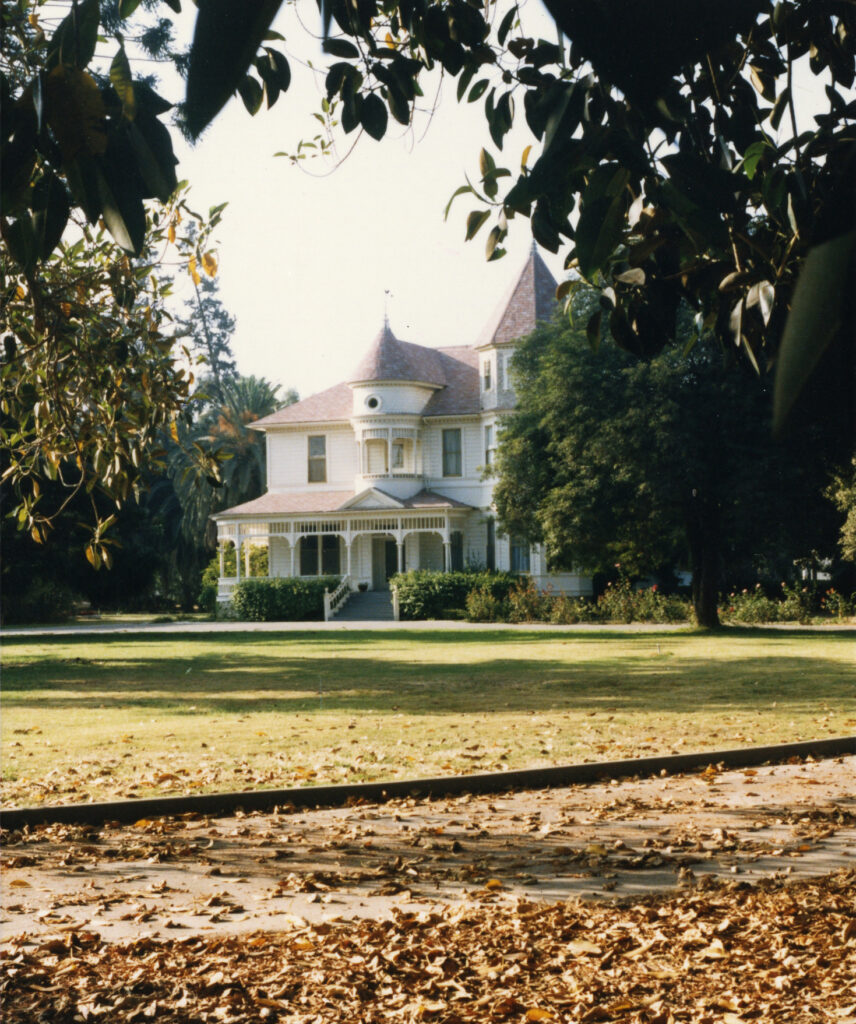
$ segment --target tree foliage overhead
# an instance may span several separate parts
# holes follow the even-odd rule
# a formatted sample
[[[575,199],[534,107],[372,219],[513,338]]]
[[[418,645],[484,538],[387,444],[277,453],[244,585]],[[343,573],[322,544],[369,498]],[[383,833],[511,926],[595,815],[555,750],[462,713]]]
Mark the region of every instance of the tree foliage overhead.
[[[824,438],[815,433],[784,444],[770,439],[771,387],[746,367],[729,367],[717,345],[707,336],[687,355],[673,347],[644,362],[610,344],[593,353],[583,329],[555,323],[539,330],[519,347],[514,363],[518,408],[504,423],[497,462],[496,506],[504,529],[543,542],[553,566],[608,573],[617,562],[630,574],[645,575],[669,566],[688,566],[692,569],[695,612],[701,625],[716,625],[716,599],[722,584],[761,571],[791,575],[794,559],[833,546],[834,519],[822,493],[828,477]]]
[[[659,0],[645,5],[625,0],[544,0],[559,30],[556,43],[528,34],[518,6],[432,0],[322,0],[322,22],[331,63],[326,77],[327,103],[337,102],[342,129],[381,138],[392,121],[409,125],[428,74],[437,69],[455,79],[458,101],[483,104],[488,131],[498,151],[516,119],[523,117],[539,144],[531,159],[527,149],[518,168],[502,166],[486,148],[480,157],[480,181],[465,183],[455,195],[472,195],[481,203],[467,218],[468,239],[495,216],[486,244],[488,257],[499,256],[510,218],[528,216],[535,239],[552,252],[567,248],[567,266],[601,289],[602,309],[592,315],[589,332],[596,339],[606,321],[614,341],[636,355],[653,356],[674,338],[677,309],[687,302],[696,316],[697,332],[711,330],[725,347],[736,344],[759,370],[766,360],[780,360],[776,415],[780,426],[825,347],[849,339],[856,317],[849,282],[856,280],[856,8],[845,0]],[[188,102],[201,113],[191,124],[197,132],[215,115],[279,4],[259,5],[256,19],[225,41],[216,29],[230,4],[214,0],[201,8],[189,67]],[[819,110],[799,113],[797,91],[805,75],[823,84]],[[852,355],[838,413],[852,417]],[[222,85],[214,91],[210,55],[216,51]]]

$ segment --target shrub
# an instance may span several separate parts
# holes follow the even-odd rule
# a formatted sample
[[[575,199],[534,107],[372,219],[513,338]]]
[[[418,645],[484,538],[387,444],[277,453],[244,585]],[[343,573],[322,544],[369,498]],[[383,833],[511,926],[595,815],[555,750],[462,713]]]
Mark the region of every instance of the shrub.
[[[285,577],[269,579],[245,579],[235,586],[231,604],[238,619],[254,621],[315,621],[323,619],[323,597],[325,589],[334,590],[340,582],[340,577],[322,577],[302,578]]]
[[[454,609],[465,610],[467,606],[467,596],[476,588],[486,588],[499,602],[504,601],[518,577],[509,572],[461,571],[446,573],[428,570],[412,570],[392,577],[390,583],[398,588],[400,614],[403,619],[434,619],[443,618],[446,611]]]
[[[218,582],[220,573],[219,562],[219,555],[215,555],[202,572],[200,589],[197,601],[201,609],[213,614],[217,608]],[[268,547],[260,545],[253,545],[250,549],[250,560],[251,578],[262,577],[267,577],[269,569],[268,556]],[[226,577],[234,577],[236,573],[235,547],[228,547],[224,554],[224,573]]]
[[[572,599],[562,592],[549,598],[547,612],[550,623],[561,625],[570,625],[598,621],[600,617],[597,606],[587,599],[582,597]]]
[[[479,586],[469,592],[466,598],[466,616],[469,621],[476,622],[498,622],[507,621],[508,617],[507,603],[495,595],[488,586]]]
[[[548,595],[539,593],[531,579],[519,579],[516,584],[508,593],[508,619],[512,622],[533,622],[546,620],[551,599]]]
[[[14,601],[9,594],[4,594],[3,617],[6,623],[57,623],[66,621],[73,616],[78,598],[71,589],[61,582],[36,578],[29,583],[23,593],[16,596]]]
[[[779,619],[781,613],[779,603],[766,596],[759,582],[750,590],[745,588],[741,591],[729,594],[724,606],[719,610],[722,617],[731,621],[752,624],[771,622]]]
[[[616,583],[608,582],[605,590],[598,599],[597,605],[602,618],[611,621],[629,623],[633,621],[635,600],[632,582],[626,574],[620,571],[619,578]]]
[[[815,590],[814,586],[802,586],[796,585],[790,587],[783,581],[781,585],[783,596],[779,609],[779,618],[785,621],[794,621],[805,624],[810,622],[813,613],[816,609],[817,605]]]
[[[833,588],[829,588],[820,599],[820,605],[821,611],[841,620],[847,618],[856,608],[856,595],[852,595],[850,600],[845,595]]]

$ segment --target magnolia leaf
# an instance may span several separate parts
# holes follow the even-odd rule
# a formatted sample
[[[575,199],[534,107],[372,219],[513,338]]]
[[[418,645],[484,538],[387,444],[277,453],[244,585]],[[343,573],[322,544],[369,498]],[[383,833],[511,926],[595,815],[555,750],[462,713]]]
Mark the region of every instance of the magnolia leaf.
[[[471,240],[490,216],[490,211],[486,210],[480,211],[473,211],[468,215],[467,222],[466,241]]]
[[[191,136],[198,137],[244,81],[248,70],[281,4],[281,0],[258,0],[250,5],[236,4],[231,0],[207,0],[199,4],[189,62],[186,92],[186,123]]]
[[[781,432],[796,401],[825,350],[842,326],[846,302],[852,301],[854,269],[856,265],[856,231],[851,231],[812,248],[806,257],[792,297],[791,307],[777,359],[774,393],[773,426],[774,433]]]
[[[136,105],[130,65],[123,46],[122,45],[111,63],[110,72],[110,81],[122,104],[123,117],[130,121],[134,119],[136,112]]]
[[[370,136],[377,140],[382,139],[387,129],[388,119],[387,108],[383,101],[377,94],[371,93],[365,97],[360,110],[360,121],[363,127]]]

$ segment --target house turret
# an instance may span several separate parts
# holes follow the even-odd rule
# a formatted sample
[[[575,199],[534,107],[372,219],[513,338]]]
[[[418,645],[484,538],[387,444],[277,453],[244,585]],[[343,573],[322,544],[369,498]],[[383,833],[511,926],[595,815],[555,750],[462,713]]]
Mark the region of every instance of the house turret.
[[[359,492],[367,487],[379,486],[394,496],[405,497],[414,491],[414,482],[424,477],[422,433],[422,414],[435,393],[447,385],[441,358],[435,350],[398,340],[386,321],[373,343],[347,381],[353,396],[352,424],[359,457],[354,489]]]
[[[551,319],[556,303],[555,296],[557,282],[533,245],[528,260],[486,326],[476,345],[479,355],[480,408],[484,411],[505,411],[513,408],[516,401],[509,371],[511,358],[518,340],[534,331],[538,324]]]

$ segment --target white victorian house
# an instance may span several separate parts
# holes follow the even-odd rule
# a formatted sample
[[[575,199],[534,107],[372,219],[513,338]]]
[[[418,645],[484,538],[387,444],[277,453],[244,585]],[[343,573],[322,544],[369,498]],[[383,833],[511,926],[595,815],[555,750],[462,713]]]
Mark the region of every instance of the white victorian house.
[[[387,322],[347,380],[251,424],[266,435],[267,491],[262,497],[216,514],[221,572],[219,599],[227,601],[235,584],[249,574],[251,546],[267,544],[270,576],[344,575],[350,589],[384,590],[394,573],[418,568],[445,571],[472,565],[530,573],[539,588],[549,585],[570,595],[590,593],[590,580],[575,574],[548,575],[542,550],[497,531],[492,508],[494,480],[484,471],[492,463],[503,414],[514,407],[515,398],[508,367],[517,340],[553,314],[556,281],[534,248],[514,285],[476,344],[433,349],[397,339]],[[237,552],[235,577],[225,577],[225,549],[233,544]]]

